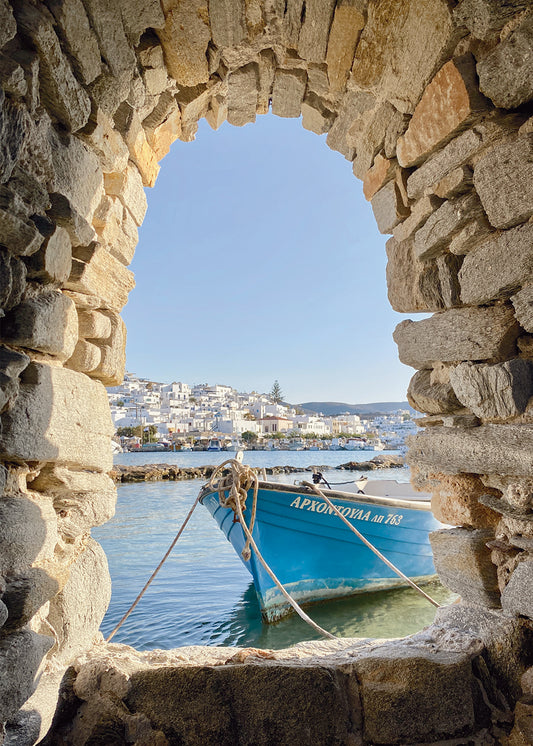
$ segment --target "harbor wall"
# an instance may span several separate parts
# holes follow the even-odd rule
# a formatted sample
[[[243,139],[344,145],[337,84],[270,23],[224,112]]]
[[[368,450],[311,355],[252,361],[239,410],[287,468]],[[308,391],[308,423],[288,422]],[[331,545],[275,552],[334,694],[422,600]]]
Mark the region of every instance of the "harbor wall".
[[[0,0],[0,459],[0,722],[7,724],[6,744],[32,744],[47,730],[65,666],[70,665],[50,743],[194,743],[196,727],[212,722],[202,743],[259,743],[252,734],[235,741],[217,722],[217,698],[205,695],[219,687],[234,692],[226,717],[241,722],[240,692],[261,679],[263,699],[249,705],[270,742],[329,743],[530,743],[533,688],[531,641],[533,573],[533,178],[533,14],[529,0],[287,0],[118,0],[114,4],[95,0]],[[387,236],[387,282],[390,305],[402,314],[431,313],[430,319],[401,321],[394,334],[401,360],[415,370],[408,392],[409,403],[424,415],[421,432],[411,440],[408,458],[416,486],[432,493],[436,517],[455,527],[433,535],[435,561],[441,580],[463,599],[417,641],[359,650],[352,665],[347,651],[322,689],[332,703],[319,726],[306,714],[307,742],[293,724],[303,705],[279,709],[279,696],[293,679],[309,695],[325,681],[319,650],[313,664],[295,673],[283,657],[246,654],[219,670],[209,657],[197,659],[202,699],[196,699],[179,656],[143,658],[141,675],[119,646],[104,646],[98,629],[109,600],[110,585],[105,556],[89,531],[113,515],[116,492],[110,476],[112,425],[104,386],[119,384],[124,372],[126,331],[120,313],[135,282],[129,266],[147,206],[144,188],[153,186],[172,141],[193,141],[200,118],[216,129],[225,121],[240,127],[271,110],[277,116],[297,118],[347,159],[371,204],[379,231]],[[437,701],[462,710],[458,720],[416,717],[409,690],[418,691],[428,714]],[[174,723],[175,700],[157,713],[154,692],[172,680],[180,690],[181,726]],[[334,723],[338,706],[344,708],[345,725]],[[457,703],[454,686],[472,693]],[[111,685],[102,673],[117,670]]]

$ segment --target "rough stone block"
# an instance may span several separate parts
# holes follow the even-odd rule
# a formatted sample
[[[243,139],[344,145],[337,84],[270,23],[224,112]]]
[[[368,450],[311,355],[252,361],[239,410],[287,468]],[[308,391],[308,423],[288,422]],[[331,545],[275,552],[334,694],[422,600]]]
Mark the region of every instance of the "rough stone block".
[[[431,378],[433,372],[428,369],[418,371],[411,379],[407,393],[407,397],[410,405],[418,411],[423,413],[432,414],[450,413],[461,408],[461,403],[457,398],[450,383],[432,383]]]
[[[344,0],[336,5],[328,41],[326,60],[330,84],[333,91],[341,91],[346,85],[353,63],[355,51],[360,34],[365,24],[364,12],[365,8],[364,3],[359,0],[355,2],[351,0]]]
[[[71,567],[69,579],[61,592],[51,600],[48,618],[58,637],[59,649],[57,656],[58,660],[68,662],[92,646],[95,640],[101,639],[99,628],[111,598],[111,583],[105,553],[99,544],[90,537],[85,550]]]
[[[245,12],[243,0],[209,0],[209,20],[213,42],[217,47],[236,47],[245,37],[246,32],[245,21]]]
[[[34,501],[22,496],[12,497],[4,496],[0,502],[0,538],[2,542],[2,552],[0,556],[0,575],[4,576],[21,574],[28,570],[29,566],[41,560],[46,560],[52,556],[58,540],[57,529],[57,519],[52,504],[49,500]]]
[[[296,69],[288,70],[278,69],[275,74],[272,98],[272,113],[278,116],[285,117],[299,117],[301,113],[301,108],[306,88],[307,76],[304,70]]]
[[[2,595],[2,601],[7,607],[9,616],[4,628],[6,630],[12,630],[22,627],[27,624],[42,606],[60,590],[59,582],[40,567],[27,568],[22,574],[6,578],[6,589]]]
[[[211,36],[208,17],[204,10],[206,6],[203,0],[194,0],[194,2],[182,3],[175,0],[164,0],[162,5],[165,12],[165,26],[157,32],[164,51],[165,63],[169,73],[181,86],[194,86],[208,81],[209,76],[206,52]]]
[[[298,51],[301,58],[309,61],[319,63],[325,61],[329,34],[335,8],[336,0],[308,0],[305,4],[305,12],[301,26],[298,41]]]
[[[366,173],[363,180],[363,192],[366,199],[371,200],[374,195],[378,192],[387,181],[394,177],[395,172],[394,163],[380,154],[378,154],[374,160],[374,164]]]
[[[125,75],[131,80],[136,64],[136,58],[126,36],[119,3],[111,4],[103,0],[83,0],[84,4],[97,38],[102,56],[114,77]]]
[[[467,304],[481,305],[497,299],[507,298],[533,279],[533,253],[532,249],[533,233],[533,224],[526,224],[509,230],[495,236],[467,254],[459,274],[462,301]]]
[[[95,311],[80,311],[78,314],[79,332],[80,337],[91,339],[106,339],[111,336],[112,328],[111,319],[106,314]]]
[[[2,87],[6,93],[10,94],[15,98],[23,98],[27,93],[28,88],[24,69],[13,58],[0,54],[0,79]]]
[[[102,202],[92,221],[96,228],[99,242],[106,247],[112,255],[125,265],[129,265],[133,258],[138,239],[137,228],[133,220],[118,197],[106,197]]]
[[[460,256],[465,255],[476,248],[487,239],[493,231],[485,215],[479,215],[465,225],[451,240],[448,248],[451,253]]]
[[[179,107],[176,106],[166,119],[159,125],[152,130],[148,130],[147,135],[148,141],[154,152],[159,162],[169,151],[171,146],[181,135],[181,113]],[[210,107],[209,111],[206,115],[207,122],[216,130],[226,118],[227,114],[227,107],[224,102],[224,105],[217,108],[215,104]],[[213,120],[213,115],[216,110],[216,124]]]
[[[491,561],[490,550],[486,547],[487,542],[494,538],[494,533],[489,529],[471,530],[462,528],[440,530],[429,534],[435,565],[440,581],[470,604],[493,608],[500,607],[500,596],[497,579],[496,567]]]
[[[107,474],[82,471],[72,471],[66,468],[53,465],[44,468],[35,480],[28,485],[31,490],[42,492],[52,497],[54,507],[58,515],[58,531],[63,536],[74,538],[80,534],[85,533],[93,527],[104,523],[112,518],[114,514],[117,492],[115,485]]]
[[[404,204],[401,192],[396,180],[389,182],[378,191],[373,197],[371,201],[372,208],[379,231],[384,234],[391,233],[394,227],[403,219],[409,215],[409,208]]]
[[[513,0],[503,3],[498,0],[463,0],[454,11],[454,18],[458,24],[466,26],[474,38],[489,42],[497,41],[503,27],[518,13],[527,7],[527,0]]]
[[[450,253],[446,253],[438,257],[436,261],[436,267],[437,265],[441,297],[445,308],[454,308],[463,306],[460,300],[460,287],[458,275],[463,259]]]
[[[122,171],[126,169],[129,157],[129,151],[120,134],[114,127],[113,120],[100,109],[96,113],[96,122],[94,128],[90,132],[84,132],[82,135],[84,141],[89,145],[91,149],[98,157],[102,170],[106,173]]]
[[[18,305],[25,291],[26,285],[26,269],[23,262],[17,258],[9,255],[6,251],[0,250],[0,307],[6,311]]]
[[[478,427],[454,430],[446,428],[435,427],[409,438],[408,462],[413,466],[426,467],[430,470],[453,474],[460,472],[478,474],[512,474],[518,477],[522,476],[530,477],[533,469],[533,428],[528,425],[507,425],[485,424]]]
[[[394,0],[394,2],[373,3],[368,6],[368,18],[361,35],[352,71],[352,81],[361,88],[379,90],[382,98],[390,101],[402,112],[412,112],[441,61],[454,45],[456,35],[449,5],[441,0],[435,1]],[[394,48],[394,55],[389,54]]]
[[[515,295],[511,297],[511,300],[515,309],[515,315],[521,326],[528,332],[533,332],[533,286],[530,285],[525,287]]]
[[[361,115],[370,110],[374,109],[376,105],[376,99],[372,94],[366,91],[348,91],[343,98],[341,106],[328,134],[326,142],[328,147],[341,153],[348,160],[353,161],[355,154],[355,148],[353,144],[352,138],[347,136],[353,126],[354,120],[359,119]]]
[[[433,514],[435,518],[445,524],[470,528],[488,528],[493,530],[499,521],[499,515],[479,502],[479,498],[488,492],[500,494],[484,485],[478,476],[466,474],[448,475],[441,473],[435,473],[423,474],[415,468],[413,474],[412,481],[418,490],[432,493],[431,505]]]
[[[111,333],[108,339],[103,344],[100,340],[97,343],[101,350],[101,361],[98,367],[91,372],[91,377],[100,380],[105,386],[114,386],[119,384],[123,381],[126,359],[126,328],[124,323],[118,314],[108,314],[112,329]]]
[[[255,122],[258,98],[259,78],[258,64],[254,63],[253,62],[228,75],[228,122],[236,126],[242,126],[250,122]]]
[[[90,221],[94,212],[100,201],[102,195],[103,181],[103,174],[96,155],[77,137],[69,136],[54,136],[52,142],[53,149],[54,175],[53,181],[49,188],[51,192],[63,195],[68,201],[71,207],[75,210],[85,219]]]
[[[468,223],[477,217],[483,214],[482,208],[476,193],[471,193],[443,203],[427,220],[421,228],[415,233],[415,252],[418,258],[428,260],[444,252],[455,235]]]
[[[97,40],[90,26],[88,18],[81,0],[49,0],[47,4],[54,17],[67,50],[71,61],[84,84],[89,84],[101,73],[102,63]]]
[[[0,183],[7,182],[24,150],[30,131],[30,123],[28,114],[22,106],[6,99],[4,91],[0,88]]]
[[[409,237],[419,228],[423,225],[433,212],[435,212],[442,203],[440,199],[433,195],[428,195],[420,199],[410,206],[410,215],[403,221],[394,228],[393,233],[395,239],[401,242]]]
[[[0,47],[2,47],[15,36],[17,29],[15,18],[14,19],[12,8],[8,0],[1,0],[0,5]]]
[[[439,71],[425,90],[414,112],[406,132],[399,140],[397,146],[397,155],[400,166],[411,167],[425,159],[430,153],[450,140],[459,131],[465,128],[470,121],[487,108],[486,102],[479,93],[473,59],[469,54],[447,62]]]
[[[154,152],[148,143],[141,121],[137,113],[127,102],[120,106],[115,115],[115,123],[124,138],[129,150],[131,159],[137,167],[142,178],[143,186],[154,186],[159,170],[157,159]]]
[[[301,106],[302,118],[302,127],[317,134],[324,134],[328,132],[331,127],[335,117],[333,113],[316,94],[308,91]]]
[[[57,225],[52,235],[44,243],[40,250],[27,259],[28,277],[45,284],[50,283],[62,284],[70,276],[72,257],[72,248],[70,238],[66,229]]]
[[[59,292],[53,291],[39,294],[35,297],[26,299],[13,310],[2,322],[2,333],[5,339],[9,340],[12,344],[53,355],[60,360],[67,360],[71,355],[78,339],[77,316],[75,306],[72,300]]]
[[[375,156],[384,149],[385,140],[390,123],[395,119],[397,112],[390,102],[384,102],[375,106],[371,111],[365,112],[359,118],[354,121],[348,131],[348,141],[354,146],[356,153],[353,164],[353,173],[358,179],[363,179],[373,164]],[[401,176],[401,171],[397,170],[397,175]]]
[[[107,472],[112,466],[111,450],[108,443],[114,431],[110,416],[106,392],[102,385],[79,373],[39,363],[32,363],[24,372],[19,394],[12,408],[3,415],[3,431],[0,437],[0,454],[8,460],[44,461]]]
[[[97,246],[92,250],[90,260],[86,262],[73,259],[71,276],[64,286],[68,289],[98,297],[108,308],[119,310],[126,304],[129,293],[135,285],[133,273],[101,246]]]
[[[102,356],[101,350],[98,346],[83,339],[80,339],[77,344],[71,357],[65,362],[65,367],[78,372],[83,373],[90,374],[100,365]]]
[[[439,198],[450,199],[470,190],[473,184],[473,174],[472,169],[468,166],[463,165],[452,171],[439,181],[435,188],[435,193]]]
[[[533,197],[532,193],[533,173],[533,133],[526,133],[496,146],[479,160],[474,169],[474,184],[490,222],[494,227],[505,229],[526,221],[533,215]]]
[[[86,246],[96,239],[96,234],[94,229],[90,223],[75,209],[72,206],[67,198],[61,194],[51,193],[51,206],[47,214],[52,219],[60,226],[65,228],[68,234],[73,247]]]
[[[66,56],[62,52],[59,40],[54,30],[51,14],[42,5],[38,7],[25,3],[16,5],[15,12],[17,22],[22,33],[28,37],[37,50],[40,64],[40,96],[47,109],[68,129],[75,132],[83,127],[88,121],[91,109],[90,98],[75,77]]]
[[[165,16],[164,11],[159,0],[121,0],[119,2],[122,12],[122,18],[127,37],[131,45],[137,46],[141,37],[147,29],[162,29],[165,23]]]
[[[533,362],[522,359],[515,359],[494,365],[477,364],[469,362],[461,363],[451,373],[450,380],[457,397],[461,402],[479,417],[484,419],[511,418],[523,413],[533,392]]]
[[[510,579],[502,594],[501,600],[503,609],[508,613],[524,616],[533,619],[533,561],[529,560],[521,561],[512,574]]]
[[[0,209],[0,232],[2,245],[11,251],[11,253],[22,256],[29,256],[38,250],[43,241],[43,237],[37,229],[32,221],[25,221],[10,213],[4,210]]]
[[[18,392],[19,380],[20,375],[30,362],[30,358],[22,352],[15,351],[5,346],[0,346],[0,412],[10,401],[15,398]],[[0,495],[4,489],[2,488]]]
[[[417,368],[432,368],[435,361],[450,362],[465,360],[481,360],[504,359],[514,354],[519,329],[511,308],[504,306],[497,307],[453,309],[436,314],[431,318],[415,322],[408,320],[402,322],[397,326],[393,336],[398,345],[400,360],[405,364]]]
[[[29,630],[22,630],[0,639],[0,670],[2,670],[2,688],[0,692],[0,721],[4,722],[14,716],[33,691],[35,687],[35,678],[43,657],[53,645],[53,638],[37,634]]]
[[[492,100],[495,106],[507,109],[515,108],[529,102],[533,96],[533,15],[529,12],[516,29],[490,53],[483,57],[477,65],[481,91]]]
[[[147,209],[147,201],[145,193],[143,189],[142,179],[137,168],[130,163],[124,173],[112,173],[104,175],[104,185],[106,194],[120,197],[123,204],[133,217],[137,226],[141,225]]]
[[[415,257],[412,238],[399,242],[395,238],[391,238],[386,245],[388,261],[386,271],[389,302],[396,311],[405,313],[409,312],[438,311],[444,309],[444,301],[442,297],[438,268],[434,263],[422,262]]]

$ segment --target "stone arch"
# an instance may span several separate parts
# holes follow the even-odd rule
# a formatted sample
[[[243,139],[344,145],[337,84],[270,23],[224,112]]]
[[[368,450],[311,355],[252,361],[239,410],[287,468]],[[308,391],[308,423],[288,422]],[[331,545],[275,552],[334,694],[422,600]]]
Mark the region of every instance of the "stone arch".
[[[264,742],[312,742],[419,743],[454,738],[501,738],[514,727],[514,738],[527,741],[525,719],[533,669],[529,668],[532,572],[533,425],[529,400],[533,392],[531,293],[533,94],[531,7],[527,0],[503,4],[495,0],[286,0],[121,0],[113,5],[99,0],[0,0],[1,147],[0,162],[1,435],[0,612],[0,720],[16,721],[16,712],[30,694],[42,656],[65,665],[91,647],[109,598],[105,559],[88,531],[111,516],[116,492],[109,477],[111,424],[103,385],[120,381],[124,365],[125,330],[119,314],[134,283],[129,265],[147,204],[142,186],[153,186],[163,157],[174,139],[191,140],[202,116],[216,129],[224,119],[240,127],[270,109],[281,116],[302,116],[303,127],[327,136],[327,143],[353,163],[382,233],[389,234],[387,286],[392,307],[401,312],[435,312],[429,320],[401,322],[395,333],[401,360],[416,369],[408,391],[411,404],[426,414],[425,429],[411,444],[410,459],[416,483],[432,490],[435,515],[458,527],[435,534],[433,544],[440,578],[463,597],[462,605],[440,612],[433,627],[404,643],[389,643],[369,653],[360,645],[305,647],[264,666],[250,653],[207,652],[179,666],[169,653],[162,668],[150,669],[150,656],[100,646],[66,683],[66,692],[103,743],[127,742],[232,742],[231,725],[218,722],[213,701],[203,719],[195,718],[191,676],[203,681],[199,692],[224,686],[231,700],[229,720],[241,723],[243,744],[263,733]],[[48,743],[81,743],[78,721],[70,706],[60,709]],[[161,688],[172,693],[159,712],[154,703]],[[171,720],[179,691],[184,721]],[[237,701],[247,703],[246,727]]]

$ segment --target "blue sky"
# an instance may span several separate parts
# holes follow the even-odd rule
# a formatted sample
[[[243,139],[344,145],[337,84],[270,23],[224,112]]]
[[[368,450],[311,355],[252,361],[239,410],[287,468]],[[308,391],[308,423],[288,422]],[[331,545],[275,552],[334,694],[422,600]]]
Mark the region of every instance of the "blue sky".
[[[164,160],[155,188],[146,190],[149,207],[132,267],[138,282],[123,313],[128,329],[127,370],[156,381],[227,383],[242,391],[268,391],[277,378],[288,401],[333,400],[354,403],[403,399],[412,370],[399,363],[391,332],[403,317],[390,309],[385,291],[386,237],[378,233],[370,205],[363,197],[361,183],[353,176],[350,163],[326,146],[325,139],[303,129],[300,121],[266,115],[241,129],[225,124],[215,133],[202,121],[194,143],[176,142]]]

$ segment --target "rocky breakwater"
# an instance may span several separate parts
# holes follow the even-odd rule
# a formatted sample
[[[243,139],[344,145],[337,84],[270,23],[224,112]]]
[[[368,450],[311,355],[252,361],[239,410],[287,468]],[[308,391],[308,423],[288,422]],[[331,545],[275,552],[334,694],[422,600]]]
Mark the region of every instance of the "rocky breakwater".
[[[182,467],[166,464],[146,464],[133,466],[121,465],[115,465],[109,475],[115,482],[126,483],[148,481],[178,481],[194,479],[205,479],[211,477],[216,467],[212,465],[205,465],[197,467]],[[361,462],[352,461],[333,468],[343,470],[358,470],[365,471],[378,469],[399,468],[405,466],[402,458],[398,456],[377,456],[369,461]],[[317,465],[305,467],[285,465],[254,469],[260,476],[264,471],[267,475],[290,474],[306,471],[311,473],[313,470],[324,471],[333,467],[325,465]]]

